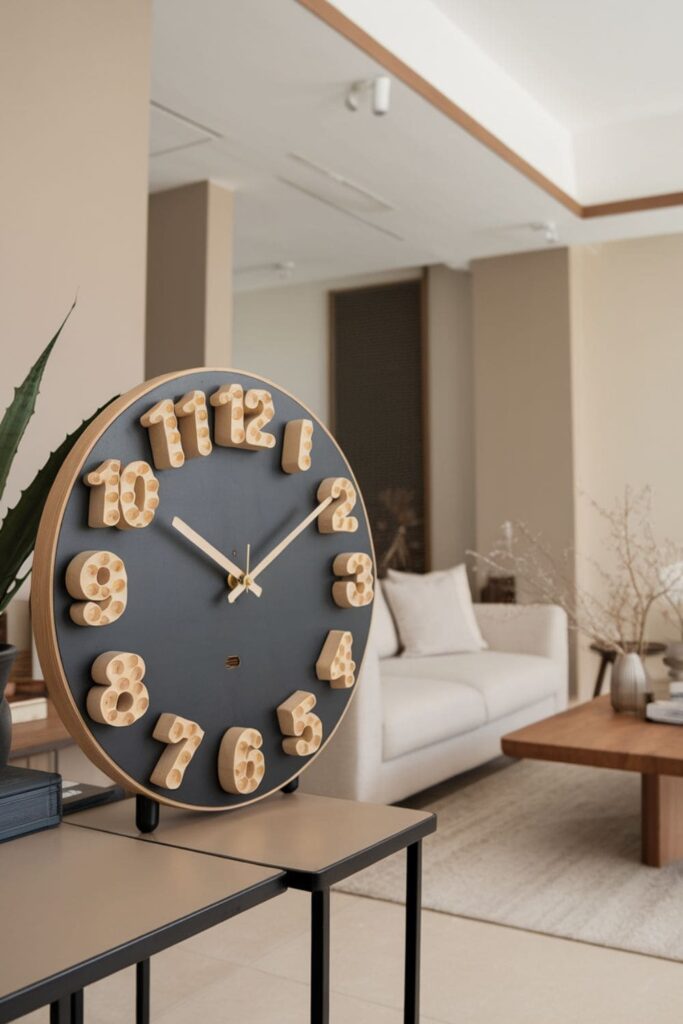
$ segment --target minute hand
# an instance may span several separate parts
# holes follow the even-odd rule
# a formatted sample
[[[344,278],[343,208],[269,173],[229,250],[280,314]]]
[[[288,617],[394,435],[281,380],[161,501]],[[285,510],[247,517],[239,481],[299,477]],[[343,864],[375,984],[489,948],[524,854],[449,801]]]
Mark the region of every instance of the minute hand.
[[[329,506],[334,499],[330,496],[323,501],[261,560],[254,568],[250,575],[252,581],[266,569],[290,544],[301,533]],[[233,603],[246,588],[241,582],[228,595],[229,602]]]

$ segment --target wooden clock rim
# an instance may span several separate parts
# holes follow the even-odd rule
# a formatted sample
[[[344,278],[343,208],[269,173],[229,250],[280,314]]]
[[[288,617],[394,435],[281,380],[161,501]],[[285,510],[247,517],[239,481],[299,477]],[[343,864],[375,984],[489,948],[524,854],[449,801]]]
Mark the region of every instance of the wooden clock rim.
[[[136,386],[110,403],[83,432],[60,468],[50,491],[41,516],[34,549],[31,596],[31,614],[36,647],[50,697],[65,726],[86,756],[114,782],[135,793],[146,796],[165,805],[192,811],[221,812],[236,810],[274,794],[297,778],[319,755],[332,739],[354,699],[367,649],[369,637],[356,672],[356,680],[345,706],[334,727],[316,753],[305,761],[290,777],[273,789],[238,804],[211,806],[188,804],[155,792],[131,777],[116,764],[94,738],[73,698],[61,659],[54,617],[53,584],[57,544],[67,503],[85,462],[95,444],[118,416],[148,392],[162,385],[193,374],[214,372],[247,376],[277,390],[297,403],[328,436],[345,462],[355,488],[367,523],[375,585],[378,585],[374,545],[365,503],[351,466],[332,433],[300,399],[274,381],[246,370],[227,367],[196,367],[160,375]]]

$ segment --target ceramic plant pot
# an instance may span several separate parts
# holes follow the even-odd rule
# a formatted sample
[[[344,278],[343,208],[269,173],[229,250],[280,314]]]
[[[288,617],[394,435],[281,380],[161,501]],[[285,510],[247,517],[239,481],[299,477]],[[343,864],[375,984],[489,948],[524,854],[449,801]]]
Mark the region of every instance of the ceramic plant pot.
[[[638,654],[634,653],[618,654],[612,668],[610,693],[612,706],[615,711],[636,713],[644,716],[649,694],[649,682],[642,659]]]
[[[13,663],[18,650],[12,645],[3,642],[0,646],[0,766],[6,766],[10,750],[11,740],[11,718],[10,709],[5,696],[5,690]]]

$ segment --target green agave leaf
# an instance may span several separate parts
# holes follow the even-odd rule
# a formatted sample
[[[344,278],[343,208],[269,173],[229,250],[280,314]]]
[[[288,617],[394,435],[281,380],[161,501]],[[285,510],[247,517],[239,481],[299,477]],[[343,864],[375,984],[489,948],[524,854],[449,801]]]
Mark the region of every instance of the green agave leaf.
[[[14,397],[6,411],[0,424],[0,501],[4,492],[11,466],[24,433],[34,411],[41,382],[46,365],[53,348],[76,303],[75,299],[62,323],[51,340],[31,368],[23,382],[15,391]]]
[[[0,614],[5,609],[21,585],[30,573],[30,569],[20,578],[20,570],[33,551],[40,519],[48,493],[61,466],[77,439],[100,412],[110,404],[111,399],[65,438],[61,445],[51,454],[30,485],[22,493],[16,505],[7,512],[0,528]]]

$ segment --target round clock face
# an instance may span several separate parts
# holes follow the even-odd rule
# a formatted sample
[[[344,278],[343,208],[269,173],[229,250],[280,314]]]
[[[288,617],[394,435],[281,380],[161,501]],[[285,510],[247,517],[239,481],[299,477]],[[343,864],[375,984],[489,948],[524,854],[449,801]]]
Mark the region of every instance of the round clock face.
[[[110,405],[84,433],[60,471],[43,513],[34,559],[33,610],[39,656],[56,707],[85,752],[118,783],[166,803],[206,810],[236,807],[279,789],[300,773],[332,735],[352,697],[370,626],[374,579],[372,541],[360,493],[348,463],[326,428],[292,396],[263,379],[235,371],[206,369],[169,375],[144,384]]]

